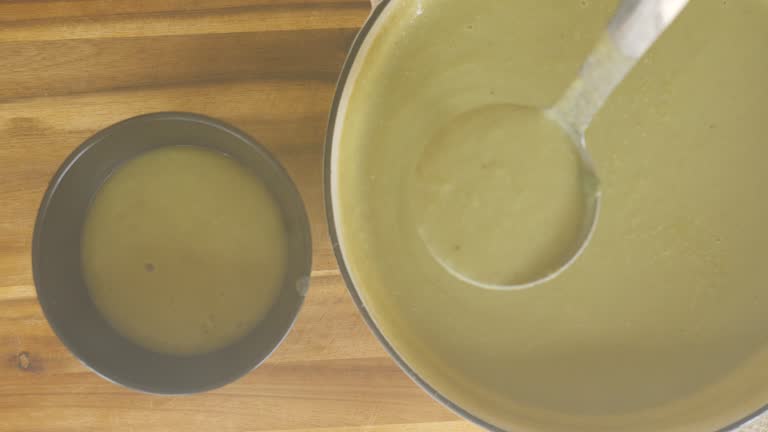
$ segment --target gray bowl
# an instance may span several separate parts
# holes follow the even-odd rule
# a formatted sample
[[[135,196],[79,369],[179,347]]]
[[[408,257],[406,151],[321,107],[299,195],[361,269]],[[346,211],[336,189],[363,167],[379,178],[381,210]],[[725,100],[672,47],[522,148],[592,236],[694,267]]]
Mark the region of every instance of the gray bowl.
[[[210,390],[235,380],[259,365],[276,349],[294,323],[307,291],[311,266],[311,240],[307,215],[298,191],[286,172],[266,150],[242,132],[222,122],[200,115],[185,113],[155,113],[132,118],[111,126],[88,139],[67,158],[53,178],[43,198],[36,221],[32,250],[33,272],[38,298],[48,322],[61,340],[77,358],[104,378],[139,391],[163,394],[186,394]],[[181,144],[203,146],[226,154],[237,160],[260,177],[279,203],[286,225],[288,244],[288,263],[282,291],[266,318],[242,339],[218,351],[196,356],[174,356],[146,350],[117,333],[101,315],[91,300],[81,274],[80,241],[82,226],[92,198],[109,175],[123,162],[158,147]]]

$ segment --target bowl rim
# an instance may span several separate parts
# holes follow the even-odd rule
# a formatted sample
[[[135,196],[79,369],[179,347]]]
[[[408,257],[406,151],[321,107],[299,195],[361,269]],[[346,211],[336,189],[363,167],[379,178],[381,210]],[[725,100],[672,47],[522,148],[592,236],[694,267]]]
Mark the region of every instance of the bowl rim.
[[[41,199],[35,220],[32,236],[31,259],[33,279],[37,301],[42,309],[44,317],[56,336],[76,359],[95,374],[112,383],[131,390],[147,394],[160,395],[189,395],[210,391],[232,383],[248,374],[269,359],[280,346],[294,327],[305,301],[309,286],[313,256],[311,230],[305,203],[293,179],[285,168],[267,148],[238,128],[228,123],[202,114],[179,111],[162,111],[137,115],[117,122],[105,127],[89,137],[69,153],[51,178]],[[272,165],[284,181],[289,193],[297,205],[303,248],[306,252],[300,268],[307,277],[299,281],[302,286],[295,287],[300,295],[287,327],[283,328],[276,343],[263,357],[259,358],[251,365],[235,372],[223,379],[202,385],[194,386],[189,391],[175,391],[170,388],[161,388],[122,381],[101,371],[83,357],[75,342],[62,331],[58,323],[53,320],[51,311],[52,305],[48,295],[41,292],[41,231],[47,216],[48,208],[62,181],[81,157],[111,134],[129,124],[158,120],[175,120],[190,121],[221,130],[244,142],[262,158]]]
[[[323,197],[329,236],[340,271],[348,291],[368,327],[385,350],[406,375],[435,400],[460,416],[472,423],[492,432],[509,432],[469,412],[438,391],[408,365],[378,327],[367,309],[357,288],[353,281],[341,247],[333,201],[335,194],[331,180],[334,169],[332,157],[340,108],[344,98],[344,94],[349,84],[355,81],[351,76],[352,69],[357,62],[363,46],[368,39],[375,36],[371,31],[386,9],[395,0],[381,0],[374,8],[356,36],[344,62],[336,87],[327,126],[323,156]],[[739,420],[712,432],[734,432],[738,428],[752,422],[762,415],[768,413],[768,403],[756,411]]]

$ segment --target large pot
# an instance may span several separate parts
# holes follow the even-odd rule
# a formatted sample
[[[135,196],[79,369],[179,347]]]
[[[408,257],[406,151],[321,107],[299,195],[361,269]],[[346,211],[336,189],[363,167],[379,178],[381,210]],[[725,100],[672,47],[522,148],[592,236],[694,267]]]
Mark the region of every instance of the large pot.
[[[360,288],[356,283],[355,272],[350,266],[345,251],[342,233],[343,227],[339,224],[338,181],[338,152],[346,100],[352,86],[358,78],[357,72],[368,49],[379,34],[380,25],[387,17],[387,9],[401,1],[419,1],[417,0],[372,0],[372,12],[353,43],[339,80],[332,108],[326,137],[324,167],[324,182],[325,204],[330,236],[341,272],[352,297],[367,324],[383,346],[405,373],[432,397],[462,417],[488,430],[497,431],[510,430],[510,426],[498,424],[479,415],[472,409],[458,403],[436,389],[434,385],[416,371],[414,367],[407,362],[375,320],[367,306]],[[733,430],[756,418],[768,409],[767,405],[761,409],[732,424],[720,431]],[[561,430],[585,430],[582,425],[563,425]],[[516,430],[555,430],[550,428],[541,428],[531,427]],[[652,423],[648,423],[646,430],[653,430]]]

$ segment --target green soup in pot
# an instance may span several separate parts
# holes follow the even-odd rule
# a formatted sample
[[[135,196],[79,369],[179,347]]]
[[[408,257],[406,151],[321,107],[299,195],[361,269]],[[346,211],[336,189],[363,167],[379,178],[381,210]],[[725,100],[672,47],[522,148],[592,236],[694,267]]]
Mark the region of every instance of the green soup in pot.
[[[565,89],[614,11],[616,1],[506,0],[392,0],[379,17],[356,59],[339,110],[333,151],[332,192],[336,227],[344,258],[357,291],[382,334],[411,368],[437,391],[478,418],[505,429],[547,431],[716,431],[758,410],[768,399],[768,294],[762,267],[768,243],[768,203],[764,191],[768,181],[768,118],[764,107],[768,96],[768,0],[694,0],[613,95],[588,131],[587,140],[602,182],[603,206],[595,235],[582,256],[566,272],[544,285],[518,292],[485,291],[456,279],[437,263],[419,232],[422,214],[418,170],[428,144],[469,112],[505,105],[550,106]],[[489,238],[490,248],[472,252],[487,265],[502,265],[511,259],[505,248],[495,250],[491,240],[509,238],[522,223],[533,234],[548,236],[552,225],[531,223],[525,211],[510,215],[507,208],[488,198],[480,210],[465,213],[446,205],[444,223],[468,228],[469,238]],[[519,173],[526,166],[507,153],[502,139],[467,153],[465,170],[491,160],[501,172]],[[481,181],[483,196],[514,199],[521,189],[502,182]],[[527,200],[548,199],[548,190],[526,185]],[[536,169],[563,175],[555,160]]]

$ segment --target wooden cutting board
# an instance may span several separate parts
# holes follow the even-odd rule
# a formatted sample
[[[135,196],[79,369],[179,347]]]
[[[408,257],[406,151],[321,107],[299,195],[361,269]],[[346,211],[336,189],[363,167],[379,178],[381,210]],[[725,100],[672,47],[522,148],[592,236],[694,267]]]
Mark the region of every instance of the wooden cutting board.
[[[325,126],[336,79],[353,37],[369,12],[368,0],[1,0],[0,5],[0,431],[267,431],[466,432],[479,430],[432,400],[404,375],[367,330],[344,287],[330,247],[322,205],[321,160]],[[101,379],[78,362],[53,335],[36,302],[30,263],[31,237],[36,210],[47,183],[64,157],[87,137],[114,122],[142,113],[173,110],[199,112],[236,124],[269,148],[286,167],[300,188],[311,218],[314,241],[314,264],[310,294],[294,330],[268,362],[236,383],[206,394],[184,397],[160,397],[131,392]]]
[[[336,79],[350,43],[370,10],[368,0],[27,0],[0,1],[0,431],[295,431],[477,431],[429,397],[410,381],[386,354],[361,320],[341,280],[327,236],[322,202],[321,159],[325,128]],[[91,134],[115,122],[142,113],[170,110],[199,112],[231,122],[267,146],[286,167],[299,186],[311,218],[315,254],[310,293],[294,331],[267,363],[237,382],[219,390],[191,397],[159,397],[132,392],[103,380],[82,366],[53,335],[36,302],[30,263],[31,237],[36,210],[47,183],[65,156]]]

